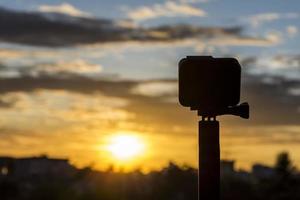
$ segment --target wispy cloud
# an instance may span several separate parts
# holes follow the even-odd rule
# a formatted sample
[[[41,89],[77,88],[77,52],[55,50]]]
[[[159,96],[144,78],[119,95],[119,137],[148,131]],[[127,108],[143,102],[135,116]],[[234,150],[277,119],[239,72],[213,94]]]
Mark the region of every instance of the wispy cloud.
[[[248,63],[246,64],[249,68],[247,69],[249,73],[259,75],[272,76],[284,78],[284,79],[298,81],[300,76],[300,71],[299,73],[300,65],[300,55],[287,55],[281,54],[283,55],[269,56],[265,56],[257,57]]]
[[[288,93],[295,96],[300,96],[300,85],[299,83],[299,87],[291,88],[288,90]]]
[[[164,97],[175,96],[177,93],[177,89],[178,85],[176,82],[172,81],[151,81],[149,82],[145,82],[138,84],[134,87],[131,89],[131,93],[144,96],[155,97]]]
[[[26,52],[22,51],[15,50],[9,49],[0,49],[0,58],[3,59],[13,59],[22,57],[26,55]]]
[[[43,76],[53,76],[62,77],[71,75],[86,76],[93,75],[101,73],[102,69],[102,65],[90,63],[84,60],[78,59],[74,59],[76,60],[68,61],[63,61],[65,60],[60,61],[45,63],[36,63],[31,65],[27,65],[7,66],[3,65],[0,69],[1,74],[0,77],[10,77],[15,74],[15,77],[24,76],[30,76],[34,77]]]
[[[69,73],[82,75],[85,74],[89,74],[100,73],[102,69],[102,68],[99,64],[95,64],[89,63],[83,60],[77,59],[76,60],[70,61],[59,61],[55,63],[44,63],[37,65],[32,69],[31,68],[31,73],[36,74],[44,74],[42,73],[51,74]]]
[[[170,1],[168,1],[162,4],[155,4],[151,6],[144,6],[132,9],[131,9],[127,12],[127,16],[131,19],[136,21],[140,21],[145,20],[161,17],[167,17],[188,16],[195,16],[202,17],[206,15],[206,12],[203,10],[186,3],[181,3]]]
[[[92,94],[81,94],[63,90],[50,90],[41,89],[30,92],[19,91],[17,92],[11,92],[1,95],[0,100],[12,104],[8,107],[4,107],[0,108],[3,114],[10,117],[1,118],[2,125],[6,127],[14,125],[10,123],[17,122],[24,129],[30,129],[34,126],[36,130],[44,130],[46,126],[49,131],[53,128],[64,127],[71,124],[74,126],[79,125],[79,126],[92,124],[105,125],[105,123],[117,120],[124,120],[131,116],[123,109],[129,102],[125,99],[117,97],[112,97],[104,95],[99,92]]]
[[[66,14],[67,15],[79,17],[83,17],[92,16],[89,13],[82,11],[78,9],[72,5],[68,3],[61,3],[63,4],[55,5],[40,5],[37,10],[41,12],[56,13]]]
[[[286,31],[289,37],[293,37],[297,35],[298,33],[298,28],[297,27],[293,25],[290,25],[286,27]]]
[[[269,33],[263,37],[259,38],[257,37],[251,37],[247,36],[241,37],[227,36],[223,36],[217,37],[207,41],[207,45],[208,44],[216,46],[263,46],[271,46],[279,44],[282,40],[280,34],[276,33]]]
[[[207,3],[211,1],[212,0],[179,0],[179,2],[184,3]]]
[[[268,13],[262,13],[253,15],[243,19],[243,21],[245,21],[249,23],[254,27],[258,27],[263,24],[266,23],[281,19],[295,19],[299,18],[299,14],[297,13],[284,13],[270,12]]]

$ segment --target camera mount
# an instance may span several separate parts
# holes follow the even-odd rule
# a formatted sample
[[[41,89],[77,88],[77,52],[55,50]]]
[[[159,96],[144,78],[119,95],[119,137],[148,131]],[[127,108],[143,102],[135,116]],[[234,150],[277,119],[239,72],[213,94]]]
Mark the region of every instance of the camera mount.
[[[203,119],[208,118],[216,118],[216,116],[225,115],[233,115],[238,116],[245,119],[249,119],[249,104],[246,102],[240,104],[239,105],[226,107],[225,108],[206,110],[200,110],[196,108],[191,108],[191,110],[197,110],[200,117],[201,115]]]
[[[179,100],[180,104],[193,110],[198,111],[198,115],[203,118],[199,122],[199,159],[198,198],[201,200],[220,200],[220,154],[219,121],[216,120],[216,117],[222,115],[235,115],[247,119],[249,118],[249,103],[243,103],[239,104],[240,98],[241,66],[235,58],[214,58],[211,56],[188,56],[179,62]]]

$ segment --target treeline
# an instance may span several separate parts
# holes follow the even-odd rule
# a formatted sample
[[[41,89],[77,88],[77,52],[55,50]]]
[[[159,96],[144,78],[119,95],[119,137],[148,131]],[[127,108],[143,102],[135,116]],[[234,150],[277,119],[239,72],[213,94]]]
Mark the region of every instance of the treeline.
[[[88,167],[71,173],[54,176],[50,175],[16,178],[2,177],[0,180],[0,199],[3,200],[197,200],[197,170],[193,168],[185,166],[179,166],[171,162],[167,167],[159,171],[152,172],[148,174],[144,174],[139,171],[124,173],[109,171],[101,172],[95,171]],[[277,156],[277,161],[275,165],[272,169],[274,173],[258,176],[252,173],[240,172],[227,173],[222,175],[221,190],[222,200],[295,200],[300,199],[300,176],[293,166],[287,153],[282,153]]]

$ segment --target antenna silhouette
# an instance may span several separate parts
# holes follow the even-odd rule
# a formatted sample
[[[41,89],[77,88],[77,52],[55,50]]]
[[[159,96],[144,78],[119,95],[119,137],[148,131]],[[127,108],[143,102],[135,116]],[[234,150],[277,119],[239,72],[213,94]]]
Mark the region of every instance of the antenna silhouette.
[[[233,58],[214,58],[211,56],[188,56],[179,62],[179,100],[180,104],[193,110],[198,110],[198,115],[203,118],[199,121],[199,157],[198,200],[220,200],[220,153],[219,130],[219,123],[215,118],[220,115],[235,115],[247,119],[249,118],[249,107],[248,103],[239,104],[240,98],[241,72],[241,67],[238,61]]]

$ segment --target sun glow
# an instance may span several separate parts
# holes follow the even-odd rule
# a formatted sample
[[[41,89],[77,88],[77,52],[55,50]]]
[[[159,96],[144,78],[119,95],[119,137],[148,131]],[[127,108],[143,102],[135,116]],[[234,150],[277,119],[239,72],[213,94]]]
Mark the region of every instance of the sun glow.
[[[138,137],[134,135],[127,135],[123,134],[125,135],[120,135],[112,136],[109,143],[107,148],[111,153],[113,156],[119,160],[127,160],[132,159],[140,155],[144,152],[145,148],[145,145],[141,138]]]

